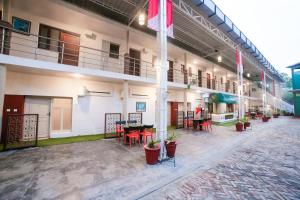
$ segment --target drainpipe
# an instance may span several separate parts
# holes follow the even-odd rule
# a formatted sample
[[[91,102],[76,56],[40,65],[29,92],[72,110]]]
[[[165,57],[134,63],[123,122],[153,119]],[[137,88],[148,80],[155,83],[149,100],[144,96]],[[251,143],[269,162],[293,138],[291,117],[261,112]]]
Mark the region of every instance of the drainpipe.
[[[126,79],[123,83],[123,120],[127,121],[128,119],[128,95],[129,87],[128,82]]]
[[[6,77],[7,69],[6,71],[6,66],[2,65],[0,65],[0,132],[1,133],[2,128],[3,112],[4,101],[5,93]],[[0,138],[1,138],[1,134],[0,134]]]

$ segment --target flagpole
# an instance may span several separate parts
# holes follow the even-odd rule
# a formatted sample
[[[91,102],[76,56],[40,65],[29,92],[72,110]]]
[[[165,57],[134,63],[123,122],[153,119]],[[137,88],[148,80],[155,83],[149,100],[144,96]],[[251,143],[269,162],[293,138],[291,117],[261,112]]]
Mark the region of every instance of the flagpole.
[[[160,152],[160,158],[162,161],[165,157],[164,145],[164,141],[167,137],[167,72],[168,68],[167,55],[167,23],[166,25],[167,19],[167,0],[159,0],[159,6],[158,10],[159,20],[159,29],[157,33],[157,45],[158,61],[159,63],[156,69],[157,73],[157,111],[158,115],[156,120],[157,136],[159,136],[161,149]]]

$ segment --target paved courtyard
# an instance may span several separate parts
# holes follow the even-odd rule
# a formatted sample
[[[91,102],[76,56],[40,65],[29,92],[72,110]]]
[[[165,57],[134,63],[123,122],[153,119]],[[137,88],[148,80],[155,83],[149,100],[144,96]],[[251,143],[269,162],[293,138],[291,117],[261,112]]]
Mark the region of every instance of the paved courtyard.
[[[130,149],[126,146],[120,144],[115,140],[106,140],[82,143],[62,145],[11,152],[0,153],[0,199],[135,199],[300,199],[300,119],[283,118],[275,119],[268,123],[263,123],[259,121],[253,121],[253,130],[240,134],[233,131],[234,127],[227,127],[213,126],[213,133],[186,131],[179,131],[177,156],[175,169],[172,163],[167,162],[156,166],[149,166],[145,165],[143,148],[138,146]]]

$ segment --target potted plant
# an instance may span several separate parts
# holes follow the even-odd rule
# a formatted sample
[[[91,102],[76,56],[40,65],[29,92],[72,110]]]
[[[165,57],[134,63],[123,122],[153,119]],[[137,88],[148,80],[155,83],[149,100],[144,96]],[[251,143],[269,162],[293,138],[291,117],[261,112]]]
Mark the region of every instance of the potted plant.
[[[279,113],[277,112],[276,111],[273,115],[273,118],[278,118],[279,117]]]
[[[235,125],[236,125],[236,131],[241,132],[243,131],[244,125],[240,119],[239,119]]]
[[[175,140],[176,138],[176,136],[173,131],[173,134],[168,137],[165,141],[165,148],[166,146],[167,155],[169,158],[173,158],[175,156],[176,148],[177,144]]]
[[[244,129],[246,130],[247,127],[250,127],[251,123],[250,124],[249,119],[250,118],[246,117],[246,121],[244,123]]]
[[[160,141],[158,140],[151,140],[148,144],[144,145],[146,160],[147,164],[152,165],[157,164],[159,155],[160,153],[160,144],[159,146]]]
[[[262,120],[264,122],[268,122],[269,118],[265,115],[263,115]]]

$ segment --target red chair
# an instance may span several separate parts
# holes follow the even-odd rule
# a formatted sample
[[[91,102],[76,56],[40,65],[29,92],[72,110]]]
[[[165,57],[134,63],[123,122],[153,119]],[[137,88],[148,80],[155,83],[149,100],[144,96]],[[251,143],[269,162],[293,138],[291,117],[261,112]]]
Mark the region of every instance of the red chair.
[[[211,120],[207,120],[209,121],[205,121],[199,125],[202,126],[202,129],[209,132],[209,128],[212,132],[212,124]]]
[[[150,137],[151,139],[152,140],[153,140],[153,136],[154,134],[153,129],[153,125],[144,125],[144,129],[142,133],[141,131],[140,133],[143,137],[143,143],[146,144],[147,144],[147,138]]]
[[[189,127],[193,128],[193,119],[192,118],[188,118],[187,121],[187,128],[191,128]]]
[[[136,141],[138,141],[140,146],[140,136],[139,131],[135,130],[131,131],[130,130],[129,134],[125,134],[127,135],[125,136],[129,138],[129,146],[131,149],[131,145],[133,139],[135,144]]]
[[[123,121],[119,121],[117,122],[116,123],[116,132],[117,138],[119,141],[120,142],[121,142],[121,138],[124,134],[124,130],[123,126],[124,122]]]

